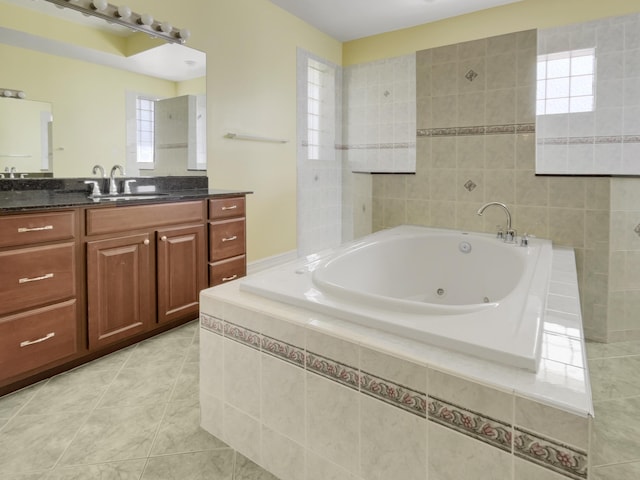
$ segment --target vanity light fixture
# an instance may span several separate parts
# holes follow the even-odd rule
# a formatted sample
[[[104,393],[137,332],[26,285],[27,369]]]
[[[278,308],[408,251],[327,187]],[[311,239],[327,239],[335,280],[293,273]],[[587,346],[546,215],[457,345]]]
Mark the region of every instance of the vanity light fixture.
[[[155,37],[161,38],[169,42],[183,44],[187,41],[190,36],[189,30],[174,27],[168,22],[157,21],[148,13],[139,14],[132,11],[128,6],[118,6],[110,4],[107,0],[44,0],[61,8],[69,8],[79,12],[86,16],[94,16],[105,20],[112,23],[124,26],[133,30],[143,32]]]
[[[24,91],[12,89],[2,88],[0,88],[0,96],[6,98],[25,99],[26,95]]]

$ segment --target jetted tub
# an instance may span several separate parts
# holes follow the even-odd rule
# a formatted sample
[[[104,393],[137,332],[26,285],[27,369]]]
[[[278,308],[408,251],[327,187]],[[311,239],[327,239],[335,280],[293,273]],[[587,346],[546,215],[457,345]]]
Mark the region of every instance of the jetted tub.
[[[549,240],[530,238],[527,246],[505,243],[491,235],[413,226],[402,226],[375,233],[336,249],[309,256],[250,276],[241,281],[240,289],[401,336],[512,366],[536,371],[540,359],[542,325],[551,267],[552,246]]]

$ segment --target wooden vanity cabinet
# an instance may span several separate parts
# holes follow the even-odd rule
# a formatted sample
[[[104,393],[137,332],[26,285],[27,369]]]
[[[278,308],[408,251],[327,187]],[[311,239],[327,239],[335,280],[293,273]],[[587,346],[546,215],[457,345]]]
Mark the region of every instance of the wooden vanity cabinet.
[[[199,292],[207,287],[206,252],[206,232],[204,224],[182,227],[166,228],[157,231],[157,313],[158,323],[165,323],[186,316],[197,318],[199,313]]]
[[[79,350],[78,334],[79,326],[78,315],[77,280],[79,275],[77,258],[78,227],[76,210],[0,216],[0,386],[11,379],[65,360],[74,356]]]
[[[88,323],[89,348],[95,348],[109,344],[143,332],[150,328],[153,318],[153,312],[151,299],[153,294],[152,250],[148,233],[143,233],[87,242],[87,275]]]
[[[198,298],[200,290],[206,287],[206,270],[205,201],[198,201],[87,209],[87,291],[89,348],[96,349],[156,328],[157,324],[183,319],[195,319],[198,315]]]
[[[213,286],[237,279],[246,275],[246,241],[245,196],[236,196],[234,197],[218,198],[209,200],[209,286]]]

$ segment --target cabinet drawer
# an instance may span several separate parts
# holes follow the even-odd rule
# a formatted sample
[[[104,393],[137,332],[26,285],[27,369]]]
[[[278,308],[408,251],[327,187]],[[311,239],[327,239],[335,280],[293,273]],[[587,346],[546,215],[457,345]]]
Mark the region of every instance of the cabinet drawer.
[[[159,227],[173,224],[200,223],[205,222],[204,201],[192,201],[188,202],[166,203],[157,204],[119,207],[88,209],[86,213],[86,225],[87,235],[93,235]]]
[[[245,197],[233,197],[229,198],[209,199],[209,219],[221,219],[233,217],[241,217],[245,216]]]
[[[75,237],[75,211],[66,211],[64,212],[41,213],[22,215],[13,215],[0,217],[0,247],[19,246],[44,242],[71,239]]]
[[[55,361],[74,354],[77,350],[77,334],[76,305],[75,299],[66,302],[53,305],[0,319],[0,377],[6,378],[44,366]]]
[[[47,246],[33,247],[0,252],[0,315],[75,296],[75,288],[76,256],[74,242]]]
[[[213,262],[223,259],[245,254],[245,223],[244,218],[236,219],[226,220],[209,224],[209,260]]]
[[[245,255],[240,255],[242,256],[235,257],[217,262],[209,265],[209,286],[213,286],[228,282],[244,276],[246,275],[246,259]]]

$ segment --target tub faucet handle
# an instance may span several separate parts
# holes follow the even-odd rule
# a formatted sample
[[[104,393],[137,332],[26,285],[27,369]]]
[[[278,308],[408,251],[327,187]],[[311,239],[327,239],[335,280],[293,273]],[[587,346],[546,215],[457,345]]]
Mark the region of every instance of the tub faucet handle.
[[[506,232],[505,240],[504,238],[505,243],[516,243],[516,241],[517,233],[515,229],[508,229]]]
[[[501,225],[497,225],[496,227],[497,229],[496,238],[500,239],[504,239],[504,233]]]
[[[524,247],[528,246],[529,242],[529,237],[527,233],[526,233],[522,236],[521,240],[520,245]]]

